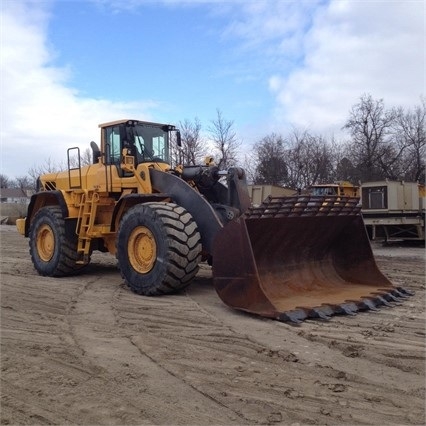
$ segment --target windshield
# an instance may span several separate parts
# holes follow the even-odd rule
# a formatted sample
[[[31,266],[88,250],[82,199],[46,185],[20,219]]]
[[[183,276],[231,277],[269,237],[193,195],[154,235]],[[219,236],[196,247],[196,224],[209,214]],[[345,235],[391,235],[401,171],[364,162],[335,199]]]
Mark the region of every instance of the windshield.
[[[312,191],[312,194],[315,195],[337,195],[337,188],[331,187],[314,187]]]
[[[134,144],[136,150],[137,162],[147,162],[152,161],[169,163],[169,143],[168,132],[157,126],[142,123],[138,123],[133,126],[128,126],[127,129],[128,142],[132,145]]]

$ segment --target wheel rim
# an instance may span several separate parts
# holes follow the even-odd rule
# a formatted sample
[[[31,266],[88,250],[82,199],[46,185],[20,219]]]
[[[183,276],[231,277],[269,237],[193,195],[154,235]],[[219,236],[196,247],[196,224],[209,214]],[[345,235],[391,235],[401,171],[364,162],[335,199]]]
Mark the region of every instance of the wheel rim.
[[[156,248],[157,248],[155,239],[151,231],[146,226],[139,226],[133,230],[129,238],[128,245],[128,255],[131,266],[139,273],[146,274],[153,268],[156,258]]]
[[[52,229],[49,225],[45,224],[40,227],[40,228],[37,234],[37,243],[36,241],[38,255],[42,261],[47,262],[51,260],[53,256],[55,249],[55,239],[54,234]]]

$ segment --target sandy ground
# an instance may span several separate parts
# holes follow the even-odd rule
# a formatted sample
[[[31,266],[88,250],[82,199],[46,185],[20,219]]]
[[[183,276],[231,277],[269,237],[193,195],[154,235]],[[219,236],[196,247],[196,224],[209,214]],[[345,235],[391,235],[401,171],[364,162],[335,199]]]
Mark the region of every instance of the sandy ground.
[[[213,289],[208,266],[203,266],[195,282],[183,294],[158,298],[148,298],[135,295],[124,286],[113,257],[107,254],[94,254],[90,265],[82,275],[59,279],[41,277],[34,271],[28,252],[28,241],[19,235],[13,226],[1,225],[1,424],[116,425],[171,425],[322,424],[423,425],[425,420],[425,252],[423,247],[375,247],[376,259],[382,271],[394,282],[417,293],[400,305],[370,313],[335,317],[330,321],[307,321],[298,327],[229,310],[220,300]]]

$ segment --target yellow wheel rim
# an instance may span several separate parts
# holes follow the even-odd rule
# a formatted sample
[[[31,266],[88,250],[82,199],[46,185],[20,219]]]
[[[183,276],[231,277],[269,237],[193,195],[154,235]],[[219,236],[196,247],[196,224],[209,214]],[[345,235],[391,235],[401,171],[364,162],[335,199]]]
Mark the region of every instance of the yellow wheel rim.
[[[139,273],[144,274],[150,272],[154,265],[156,258],[156,241],[151,231],[146,226],[139,226],[132,231],[128,241],[128,255],[131,266]]]
[[[37,238],[36,242],[37,250],[39,256],[42,261],[47,262],[51,260],[54,254],[55,248],[55,241],[54,234],[52,229],[49,225],[45,224],[40,227],[40,228],[37,234]]]

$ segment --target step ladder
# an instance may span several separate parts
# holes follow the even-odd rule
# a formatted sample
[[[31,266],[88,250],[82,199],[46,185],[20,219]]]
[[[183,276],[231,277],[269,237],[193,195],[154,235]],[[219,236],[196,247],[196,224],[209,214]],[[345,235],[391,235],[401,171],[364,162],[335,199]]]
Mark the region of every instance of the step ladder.
[[[89,262],[91,241],[92,237],[92,232],[95,221],[96,213],[99,200],[99,195],[95,192],[86,190],[81,194],[81,199],[77,223],[76,226],[76,232],[78,236],[77,252],[82,256],[76,263],[79,264],[86,264]]]

